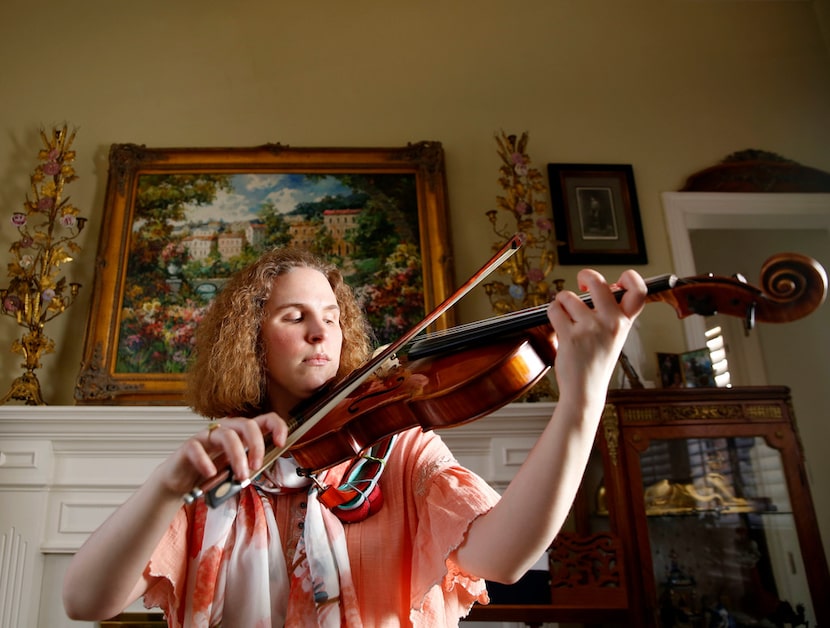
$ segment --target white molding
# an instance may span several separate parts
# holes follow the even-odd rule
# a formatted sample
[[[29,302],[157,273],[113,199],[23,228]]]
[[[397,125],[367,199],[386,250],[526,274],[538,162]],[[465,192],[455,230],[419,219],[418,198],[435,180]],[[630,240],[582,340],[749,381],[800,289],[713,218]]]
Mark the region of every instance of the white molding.
[[[24,538],[14,527],[0,535],[0,626],[19,626],[22,614],[25,618],[24,606],[21,602],[25,577],[25,565],[30,553],[28,544]]]
[[[204,426],[205,420],[184,407],[172,406],[79,407],[75,406],[0,406],[0,495],[39,493],[45,494],[44,511],[38,519],[46,521],[44,537],[35,544],[45,551],[68,551],[78,547],[87,534],[97,527],[108,513],[140,485],[155,467],[181,442]],[[511,478],[551,416],[555,403],[516,403],[502,408],[482,419],[454,428],[437,431],[462,464],[474,470],[497,487]]]
[[[52,456],[51,445],[47,440],[22,439],[5,442],[0,449],[0,485],[7,486],[45,486],[52,474]]]
[[[37,616],[64,617],[59,588],[44,586],[50,574],[58,573],[68,556],[147,478],[152,470],[182,441],[205,426],[205,420],[182,406],[0,406],[0,627],[36,625]],[[549,420],[556,404],[550,403],[513,403],[478,421],[438,432],[462,465],[474,470],[499,490],[506,485]]]
[[[675,273],[681,277],[697,275],[689,231],[694,230],[717,229],[822,229],[830,232],[830,194],[727,193],[691,192],[665,192],[661,194]],[[705,346],[704,326],[705,322],[701,317],[692,316],[683,319],[687,348],[692,349]]]

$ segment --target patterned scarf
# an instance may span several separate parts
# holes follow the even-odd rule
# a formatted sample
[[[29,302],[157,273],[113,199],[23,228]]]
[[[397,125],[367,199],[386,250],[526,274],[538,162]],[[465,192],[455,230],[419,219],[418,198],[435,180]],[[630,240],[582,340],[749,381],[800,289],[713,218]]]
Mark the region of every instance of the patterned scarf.
[[[315,485],[310,489],[302,537],[298,544],[292,565],[287,625],[300,626],[314,615],[309,602],[313,601],[317,619],[317,626],[324,628],[340,627],[343,613],[346,626],[362,626],[353,585],[342,523],[352,523],[364,520],[379,510],[384,502],[378,482],[396,440],[393,435],[371,448],[352,463],[343,475],[343,481],[337,488]]]
[[[352,580],[343,524],[360,521],[378,511],[383,502],[378,481],[395,441],[394,436],[373,447],[349,466],[338,488],[320,486],[309,478],[300,476],[292,459],[281,458],[255,482],[256,491],[245,492],[214,509],[205,508],[203,541],[192,561],[196,576],[190,579],[183,625],[203,627],[221,625],[227,628],[267,625],[328,628],[337,626],[362,627],[358,603]],[[286,570],[281,539],[268,495],[302,492],[309,491],[304,521],[291,566]]]

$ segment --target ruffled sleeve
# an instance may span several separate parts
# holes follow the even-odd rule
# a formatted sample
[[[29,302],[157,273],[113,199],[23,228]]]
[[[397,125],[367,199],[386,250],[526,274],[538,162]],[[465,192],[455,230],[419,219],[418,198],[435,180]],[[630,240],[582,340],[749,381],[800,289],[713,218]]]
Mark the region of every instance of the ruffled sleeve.
[[[430,433],[422,436],[427,441],[420,454],[422,465],[416,474],[413,494],[417,503],[418,521],[413,550],[411,616],[414,625],[434,626],[443,625],[456,625],[459,618],[465,616],[475,602],[486,604],[489,600],[483,579],[462,572],[449,556],[463,543],[470,525],[476,518],[490,510],[500,499],[499,494],[478,475],[459,465],[437,434]]]
[[[174,609],[180,608],[186,580],[186,574],[188,550],[188,508],[182,507],[152,556],[145,575],[149,576],[153,581],[144,596],[144,603],[147,608],[162,608],[170,626],[181,626],[180,618],[169,616]]]

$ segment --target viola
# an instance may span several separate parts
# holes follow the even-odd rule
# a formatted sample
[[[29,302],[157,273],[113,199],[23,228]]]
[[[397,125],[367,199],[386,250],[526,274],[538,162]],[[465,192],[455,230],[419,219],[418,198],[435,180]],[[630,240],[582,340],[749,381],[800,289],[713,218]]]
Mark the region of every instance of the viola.
[[[432,333],[416,339],[409,333],[367,365],[352,381],[333,386],[293,412],[289,427],[292,436],[284,448],[274,448],[269,441],[265,464],[245,482],[234,481],[228,468],[184,497],[188,502],[203,495],[213,507],[243,488],[288,450],[304,473],[310,475],[351,459],[382,439],[415,426],[425,430],[449,428],[474,421],[521,397],[549,371],[556,358],[556,339],[544,305]],[[780,323],[796,320],[814,312],[825,300],[828,282],[825,270],[813,258],[791,253],[772,256],[761,268],[761,288],[748,284],[744,278],[701,275],[681,279],[670,273],[647,279],[647,303],[664,302],[674,308],[679,318],[719,313],[742,318],[748,331],[758,322]],[[377,369],[394,357],[397,363],[381,372]],[[579,297],[591,307],[589,294]],[[625,292],[619,289],[614,293],[618,301]],[[521,246],[521,241],[509,243],[509,247]]]

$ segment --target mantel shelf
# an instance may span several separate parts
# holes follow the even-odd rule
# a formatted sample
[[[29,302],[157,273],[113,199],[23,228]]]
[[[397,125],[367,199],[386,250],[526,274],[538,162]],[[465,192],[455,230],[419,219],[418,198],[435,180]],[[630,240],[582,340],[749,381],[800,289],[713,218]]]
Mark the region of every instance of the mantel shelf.
[[[116,505],[140,485],[155,467],[184,440],[205,426],[206,420],[183,406],[4,406],[0,408],[0,494],[39,491],[46,495],[46,513],[30,513],[37,518],[48,517],[45,537],[34,544],[51,551],[73,551]],[[555,403],[516,403],[507,406],[480,420],[456,428],[440,430],[442,437],[461,463],[477,472],[498,489],[503,488],[521,464],[550,417]],[[19,518],[8,508],[0,520],[17,527]]]
[[[0,407],[0,434],[6,436],[39,435],[54,438],[68,438],[74,435],[88,434],[115,435],[189,434],[203,426],[206,420],[183,406],[39,406],[8,405]],[[458,431],[464,434],[514,434],[547,422],[556,403],[545,402],[541,403],[516,403],[510,404],[477,421],[449,430],[442,430],[442,436]]]
[[[0,405],[0,584],[18,592],[12,612],[22,620],[14,625],[34,625],[39,609],[55,622],[42,625],[64,626],[59,586],[50,586],[49,580],[62,563],[61,559],[75,550],[119,506],[182,441],[205,426],[206,420],[183,406],[34,406]],[[555,403],[513,403],[477,421],[439,432],[460,463],[476,472],[501,491],[519,468],[553,412]],[[6,562],[2,548],[12,548],[13,554],[5,554],[12,562]]]

